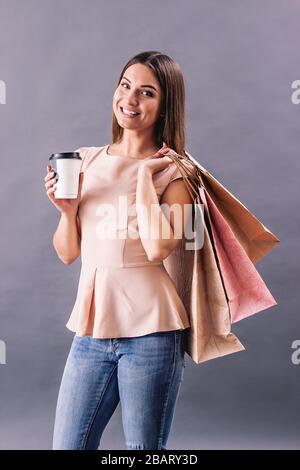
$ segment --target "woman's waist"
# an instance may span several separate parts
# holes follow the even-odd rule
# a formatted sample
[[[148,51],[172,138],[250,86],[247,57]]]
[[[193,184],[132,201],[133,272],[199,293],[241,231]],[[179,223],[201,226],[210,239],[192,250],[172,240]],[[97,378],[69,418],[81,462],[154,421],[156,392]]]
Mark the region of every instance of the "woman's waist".
[[[146,267],[159,266],[164,267],[164,265],[162,261],[151,262],[151,261],[128,262],[125,263],[120,261],[121,262],[115,262],[113,263],[107,260],[103,260],[99,259],[96,258],[92,260],[81,257],[81,261],[82,265],[86,267],[97,268],[118,268],[123,269],[121,268]]]
[[[89,243],[81,243],[81,257],[82,263],[106,267],[130,267],[163,265],[163,261],[150,261],[140,239],[132,241],[128,240],[114,241],[110,240],[102,241],[89,240]]]

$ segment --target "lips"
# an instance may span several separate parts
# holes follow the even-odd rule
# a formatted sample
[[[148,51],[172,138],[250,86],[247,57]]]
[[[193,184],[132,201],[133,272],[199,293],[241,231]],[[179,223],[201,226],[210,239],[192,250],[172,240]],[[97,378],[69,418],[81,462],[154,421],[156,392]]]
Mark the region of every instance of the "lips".
[[[139,115],[141,113],[133,114],[128,114],[123,111],[123,107],[120,107],[120,109],[123,115],[126,116],[131,117],[135,117]],[[134,112],[136,111],[131,111]],[[128,111],[130,111],[129,109]]]

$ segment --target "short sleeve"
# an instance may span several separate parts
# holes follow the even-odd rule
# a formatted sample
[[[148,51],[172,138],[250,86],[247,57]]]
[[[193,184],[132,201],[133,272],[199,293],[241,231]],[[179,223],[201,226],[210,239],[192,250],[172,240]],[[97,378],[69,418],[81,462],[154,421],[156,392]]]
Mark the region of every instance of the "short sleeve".
[[[170,183],[175,180],[180,178],[184,178],[183,177],[181,173],[176,164],[174,164],[175,166],[174,171],[173,171],[169,180],[169,184]]]
[[[192,179],[196,178],[197,169],[196,168],[190,161],[185,161],[182,161],[182,165],[186,168],[187,177],[188,176]],[[183,178],[183,176],[180,170],[176,164],[177,163],[174,163],[174,167],[175,167],[171,174],[169,181],[170,184],[170,182],[180,178]]]
[[[82,160],[81,164],[80,171],[84,171],[86,162],[85,161],[88,154],[91,148],[92,147],[79,147],[74,151],[79,153]]]

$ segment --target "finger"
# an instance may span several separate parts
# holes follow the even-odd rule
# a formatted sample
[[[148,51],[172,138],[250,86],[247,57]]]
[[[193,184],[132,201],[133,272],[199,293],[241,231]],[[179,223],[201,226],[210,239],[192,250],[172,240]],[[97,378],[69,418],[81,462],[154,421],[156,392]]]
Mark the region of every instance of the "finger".
[[[163,161],[170,164],[170,163],[174,162],[173,161],[170,157],[166,156],[162,158]]]
[[[164,143],[160,150],[159,151],[164,153],[168,153],[166,152],[170,151],[170,148]]]
[[[56,175],[55,171],[52,171],[48,173],[44,179],[44,181],[48,181],[50,179],[54,176],[56,176]]]
[[[168,152],[170,150],[164,149],[160,149],[157,153],[156,155],[155,153],[155,157],[161,158],[165,156]]]
[[[52,165],[48,165],[47,167],[47,171],[48,173],[52,172],[56,173],[55,169],[50,166]]]
[[[160,157],[161,155],[159,150],[152,156],[155,157]]]
[[[47,189],[55,184],[57,180],[56,181],[56,177],[52,178],[51,180],[47,181],[45,185],[46,189]]]
[[[159,149],[155,155],[153,156],[156,157],[160,158],[162,157],[169,152],[167,151],[169,150]]]
[[[54,178],[52,178],[46,182],[45,187],[49,188],[50,187],[55,183],[57,182],[57,180],[55,176]]]
[[[49,196],[53,195],[54,191],[55,193],[56,187],[54,186],[50,188],[47,190],[47,195]]]

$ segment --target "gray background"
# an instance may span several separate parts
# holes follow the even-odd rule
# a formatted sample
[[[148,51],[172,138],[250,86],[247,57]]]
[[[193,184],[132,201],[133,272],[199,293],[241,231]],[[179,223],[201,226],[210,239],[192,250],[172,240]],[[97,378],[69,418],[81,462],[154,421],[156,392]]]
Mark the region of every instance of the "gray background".
[[[300,78],[299,59],[299,1],[257,0],[156,1],[44,0],[0,0],[0,79],[7,83],[7,103],[0,106],[1,157],[1,325],[0,338],[7,344],[7,365],[0,365],[0,449],[50,449],[57,392],[73,334],[64,327],[75,301],[81,260],[69,266],[61,264],[52,247],[52,237],[59,220],[59,213],[47,198],[44,189],[47,159],[51,152],[72,150],[80,146],[99,146],[111,142],[112,97],[121,68],[131,56],[144,50],[157,49],[172,56],[181,65],[187,89],[187,150],[211,172],[281,239],[281,244],[256,266],[279,304],[235,325],[233,329],[246,347],[246,351],[197,365],[189,358],[168,445],[169,449],[300,448],[299,383],[300,366],[291,363],[291,342],[300,338],[299,302],[299,250],[298,246],[299,212],[299,186],[300,106],[291,103],[291,82]],[[125,449],[119,405],[104,433],[101,444],[101,449]]]

